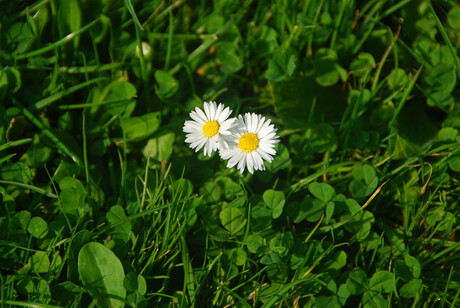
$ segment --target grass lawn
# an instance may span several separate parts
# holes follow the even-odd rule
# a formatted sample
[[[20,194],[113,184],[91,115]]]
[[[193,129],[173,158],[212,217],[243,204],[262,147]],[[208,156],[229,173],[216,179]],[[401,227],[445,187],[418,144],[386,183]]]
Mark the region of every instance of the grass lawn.
[[[460,5],[455,0],[366,0],[266,0],[163,1],[157,0],[26,0],[0,2],[0,307],[449,307],[460,307],[460,248],[459,240],[460,187],[460,56]]]

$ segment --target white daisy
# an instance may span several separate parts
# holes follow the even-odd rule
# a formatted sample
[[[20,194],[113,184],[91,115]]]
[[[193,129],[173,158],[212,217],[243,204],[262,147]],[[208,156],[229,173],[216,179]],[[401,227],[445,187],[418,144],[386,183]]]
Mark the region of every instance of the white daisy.
[[[266,120],[261,115],[246,113],[244,118],[239,114],[237,126],[231,130],[233,138],[232,143],[228,149],[220,149],[220,155],[222,159],[229,159],[226,167],[230,168],[238,164],[237,168],[242,174],[246,166],[251,175],[255,170],[265,170],[263,160],[270,162],[273,160],[272,155],[276,154],[274,148],[275,144],[279,142],[279,138],[276,134],[277,129],[270,123],[270,119]]]
[[[204,112],[196,106],[195,111],[191,111],[190,116],[193,120],[186,120],[182,131],[187,132],[185,142],[190,143],[190,148],[194,149],[197,153],[204,145],[204,155],[211,156],[211,153],[216,150],[228,148],[228,144],[230,137],[230,129],[236,125],[236,118],[228,118],[232,112],[227,106],[225,109],[223,104],[216,105],[216,102],[204,102]]]

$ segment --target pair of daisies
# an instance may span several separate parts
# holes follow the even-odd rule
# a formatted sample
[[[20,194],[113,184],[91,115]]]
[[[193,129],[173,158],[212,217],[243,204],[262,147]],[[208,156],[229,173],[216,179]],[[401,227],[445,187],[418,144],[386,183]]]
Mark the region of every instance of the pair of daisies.
[[[279,142],[279,138],[276,134],[277,130],[271,122],[260,115],[253,113],[247,113],[243,116],[239,115],[238,118],[229,118],[232,112],[227,106],[225,109],[223,104],[216,105],[216,102],[204,102],[204,111],[197,107],[190,114],[191,120],[186,120],[183,129],[186,134],[185,142],[189,143],[191,148],[197,152],[204,146],[204,155],[211,156],[213,151],[218,151],[222,159],[228,160],[227,167],[231,168],[236,165],[241,174],[247,168],[251,174],[256,170],[265,170],[263,159],[271,163],[276,152],[274,148],[275,144]]]

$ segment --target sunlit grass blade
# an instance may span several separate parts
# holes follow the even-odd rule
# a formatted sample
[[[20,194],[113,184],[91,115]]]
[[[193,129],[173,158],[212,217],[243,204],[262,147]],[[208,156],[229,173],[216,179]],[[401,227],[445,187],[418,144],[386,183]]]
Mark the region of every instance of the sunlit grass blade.
[[[59,149],[60,149],[74,161],[75,163],[80,164],[81,160],[76,153],[75,153],[61,141],[57,138],[55,134],[50,131],[47,127],[43,125],[41,121],[34,116],[31,112],[20,103],[16,100],[13,99],[13,103],[18,107],[19,107],[21,111],[27,119],[31,121],[40,131],[54,142]]]
[[[86,81],[71,87],[60,92],[58,92],[50,96],[35,103],[32,108],[32,111],[41,109],[64,97],[77,91],[81,89],[89,86],[99,82],[106,79],[105,77],[99,77],[101,78],[97,78],[90,80]]]
[[[16,60],[20,60],[29,58],[40,55],[53,50],[58,47],[63,45],[71,41],[76,37],[84,32],[88,30],[96,24],[99,20],[99,18],[97,18],[78,30],[74,32],[69,34],[63,38],[55,42],[51,43],[47,46],[24,54],[19,54],[14,56],[15,61]]]
[[[33,191],[48,197],[52,198],[57,199],[57,196],[54,194],[44,190],[38,187],[27,184],[21,183],[20,182],[10,181],[0,180],[0,184],[9,185],[13,185],[24,189]]]

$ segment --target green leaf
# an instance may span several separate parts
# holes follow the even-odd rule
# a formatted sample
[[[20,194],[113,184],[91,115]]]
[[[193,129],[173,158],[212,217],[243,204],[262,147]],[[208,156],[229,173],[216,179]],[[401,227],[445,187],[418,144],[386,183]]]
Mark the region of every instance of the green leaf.
[[[246,243],[247,247],[250,253],[257,253],[260,248],[264,246],[264,242],[263,238],[259,235],[255,234],[252,234],[247,238]]]
[[[139,141],[144,139],[148,137],[155,132],[158,128],[160,124],[159,118],[160,114],[159,112],[155,112],[136,117],[122,118],[121,120],[122,126],[124,133],[125,138],[132,141]]]
[[[460,31],[460,7],[456,6],[455,6],[448,12],[447,17],[447,22],[449,26],[458,31]]]
[[[377,188],[378,182],[378,178],[373,167],[368,165],[356,167],[353,171],[353,176],[354,180],[350,184],[349,188],[354,198],[363,198],[369,196]]]
[[[31,257],[31,264],[34,271],[39,274],[47,273],[49,272],[50,264],[49,258],[46,252],[42,251],[38,251],[33,255]]]
[[[67,213],[74,213],[78,210],[80,212],[84,210],[85,202],[85,193],[86,195],[85,189],[81,183],[81,182],[74,178],[66,177],[59,182],[59,186],[61,190],[60,196],[60,200],[62,205],[62,210]]]
[[[81,15],[80,6],[76,0],[67,0],[65,1],[61,1],[58,11],[57,17],[57,21],[59,33],[61,37],[65,36],[80,29],[81,27]]]
[[[105,101],[119,101],[126,102],[123,104],[115,104],[107,105],[107,110],[110,114],[115,115],[122,115],[124,112],[129,113],[134,109],[136,103],[133,99],[137,94],[137,90],[135,86],[127,81],[119,79],[112,82],[104,89],[104,93]]]
[[[411,298],[415,296],[420,289],[422,285],[422,280],[420,279],[413,279],[402,286],[399,291],[400,296],[407,298]]]
[[[265,78],[272,81],[277,82],[281,81],[289,77],[291,77],[295,69],[295,55],[290,55],[286,52],[281,52],[279,53],[275,53],[273,57],[269,61],[267,70],[264,74]]]
[[[370,289],[379,293],[389,293],[395,290],[395,278],[393,273],[386,271],[380,271],[375,273],[372,277],[369,282],[369,285]]]
[[[219,216],[222,224],[225,229],[226,229],[233,235],[235,234],[243,228],[246,223],[246,219],[244,219],[244,217],[243,213],[239,208],[227,207],[228,208],[223,208]]]
[[[46,222],[41,218],[36,216],[31,219],[28,225],[27,230],[31,235],[39,239],[41,239],[45,237],[48,233],[48,226]]]
[[[236,72],[243,68],[243,63],[241,59],[238,54],[238,46],[237,44],[225,41],[216,45],[217,51],[217,59],[221,62],[220,69],[223,73],[227,74],[231,74]]]
[[[282,213],[285,202],[285,196],[283,192],[281,191],[277,191],[270,189],[271,190],[266,190],[263,195],[263,199],[265,203],[272,211],[272,216],[274,219],[278,218],[281,214]]]
[[[12,220],[12,222],[11,226],[14,228],[19,228],[23,230],[26,230],[28,226],[31,219],[31,213],[28,211],[24,210],[15,214]]]
[[[319,296],[315,298],[315,306],[313,307],[322,308],[337,308],[342,306],[339,303],[336,295],[331,295],[329,296]]]
[[[172,132],[163,132],[160,136],[153,138],[149,139],[146,145],[143,150],[143,154],[145,157],[149,157],[154,159],[159,162],[162,162],[169,159],[172,153],[173,149],[173,145],[175,138],[175,134]]]
[[[125,276],[123,267],[120,261],[110,249],[99,243],[95,242],[91,242],[83,246],[80,251],[78,257],[78,270],[80,279],[85,287],[96,302],[97,307],[123,307],[126,295],[126,291],[123,285]]]
[[[113,232],[118,233],[124,234],[125,235],[129,235],[131,231],[131,223],[127,221],[120,224],[118,224],[118,222],[124,220],[126,217],[124,210],[121,206],[116,205],[111,207],[109,212],[107,212],[106,217],[108,222],[112,224],[116,224],[116,225]]]
[[[337,60],[337,55],[335,51],[331,49],[324,48],[320,48],[314,55],[314,62],[316,70],[316,80],[318,84],[324,87],[332,86],[338,82],[340,75],[336,68]]]
[[[126,275],[123,282],[124,288],[125,288],[127,292],[136,292],[138,289],[138,276],[136,272],[132,271]]]
[[[384,297],[379,293],[371,291],[369,291],[364,293],[362,300],[363,306],[365,308],[384,308],[388,307],[388,304]]]
[[[325,203],[329,202],[334,197],[335,193],[335,191],[333,187],[326,183],[319,183],[315,182],[309,185],[309,190],[313,196],[314,196]]]
[[[16,162],[14,163],[10,163],[5,165],[0,171],[0,178],[7,181],[14,181],[22,183],[29,183],[32,178],[32,175],[30,170],[24,163],[20,162]]]
[[[274,264],[279,262],[281,261],[281,257],[276,253],[272,252],[269,252],[269,253],[265,255],[260,259],[260,263],[266,265]]]
[[[307,204],[308,210],[304,212],[306,216],[306,220],[310,222],[317,222],[321,217],[324,213],[324,212],[326,205],[321,201],[317,199],[313,199],[307,196],[306,196],[302,202],[304,202]]]
[[[177,80],[168,73],[164,71],[160,70],[156,70],[155,73],[155,79],[158,83],[158,87],[155,87],[155,89],[156,93],[161,100],[164,100],[174,95],[177,91],[179,87],[179,84]]]
[[[213,182],[206,182],[200,189],[199,191],[201,196],[203,196],[206,203],[210,204],[218,202],[221,198],[222,195],[220,186],[217,183]]]
[[[421,273],[421,267],[419,262],[416,258],[409,255],[406,255],[404,259],[405,263],[409,268],[412,274],[412,277],[415,278],[419,278]]]
[[[6,28],[6,41],[8,46],[13,50],[13,53],[23,53],[29,50],[32,46],[35,40],[35,37],[31,28],[28,23],[16,23]]]
[[[135,24],[143,31],[145,30],[143,28],[139,21],[137,16],[132,5],[131,0],[124,0],[125,5],[129,12]]]
[[[363,293],[364,292],[368,289],[368,285],[366,273],[360,268],[356,268],[351,271],[350,270],[349,276],[346,282],[346,285],[350,294],[354,295],[358,295]]]
[[[334,253],[334,255],[329,259],[325,265],[324,271],[325,270],[339,270],[345,266],[347,261],[347,255],[344,251],[340,250],[340,251]]]
[[[406,85],[407,85],[409,80],[406,73],[403,69],[399,68],[394,68],[391,72],[387,80],[387,83],[390,89],[397,89]]]
[[[374,58],[371,54],[363,52],[362,52],[357,55],[357,57],[351,62],[350,67],[350,69],[353,73],[356,76],[361,77],[365,77],[375,66],[375,62]]]

